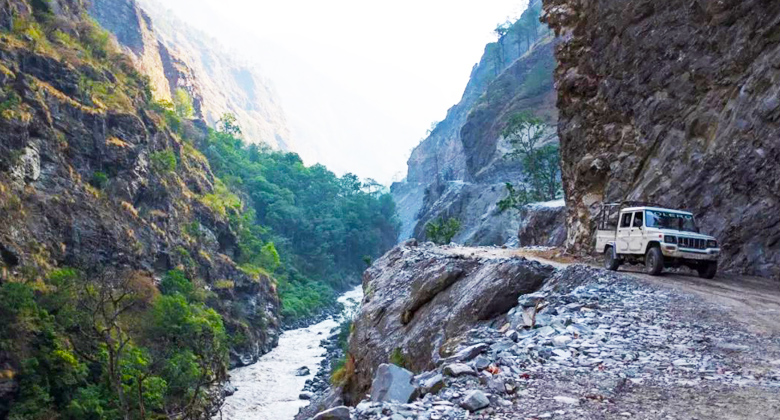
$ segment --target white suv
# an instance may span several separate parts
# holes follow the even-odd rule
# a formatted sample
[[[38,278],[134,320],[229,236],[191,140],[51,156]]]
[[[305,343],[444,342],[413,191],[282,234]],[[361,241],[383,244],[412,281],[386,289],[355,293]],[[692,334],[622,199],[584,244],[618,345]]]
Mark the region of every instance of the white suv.
[[[710,279],[714,277],[717,271],[717,262],[721,251],[716,238],[700,233],[691,212],[651,206],[638,206],[621,208],[622,204],[607,204],[602,207],[597,234],[596,251],[605,254],[605,267],[611,270],[617,270],[622,263],[644,263],[647,273],[658,276],[665,267],[686,266],[696,270],[700,277]]]

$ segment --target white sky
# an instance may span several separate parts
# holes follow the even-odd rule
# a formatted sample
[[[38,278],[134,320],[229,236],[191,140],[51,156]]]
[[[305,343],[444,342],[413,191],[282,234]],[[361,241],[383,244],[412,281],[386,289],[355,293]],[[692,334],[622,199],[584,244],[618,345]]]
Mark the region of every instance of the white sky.
[[[321,162],[338,174],[353,172],[362,177],[372,177],[385,184],[405,176],[409,152],[421,139],[432,122],[443,119],[448,108],[459,101],[472,67],[480,58],[486,43],[496,40],[492,31],[498,23],[521,14],[528,0],[397,0],[390,2],[365,0],[153,0],[162,3],[182,19],[213,36],[242,57],[258,63],[279,94],[293,132],[294,147],[307,164]]]

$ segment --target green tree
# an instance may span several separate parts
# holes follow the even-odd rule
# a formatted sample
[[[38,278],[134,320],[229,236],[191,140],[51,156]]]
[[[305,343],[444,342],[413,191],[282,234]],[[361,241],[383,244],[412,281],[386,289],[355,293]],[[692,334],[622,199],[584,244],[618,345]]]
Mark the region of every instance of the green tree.
[[[499,209],[503,211],[513,207],[518,208],[530,202],[552,200],[559,197],[561,189],[559,147],[554,144],[540,145],[548,126],[544,121],[528,112],[522,112],[512,116],[502,134],[509,142],[513,149],[506,157],[512,159],[521,160],[524,184],[516,187],[508,183],[506,186],[508,193],[507,197],[498,202]]]
[[[173,98],[173,102],[174,110],[176,114],[179,118],[188,119],[192,118],[194,115],[194,107],[192,98],[186,90],[182,88],[177,88],[174,93]]]

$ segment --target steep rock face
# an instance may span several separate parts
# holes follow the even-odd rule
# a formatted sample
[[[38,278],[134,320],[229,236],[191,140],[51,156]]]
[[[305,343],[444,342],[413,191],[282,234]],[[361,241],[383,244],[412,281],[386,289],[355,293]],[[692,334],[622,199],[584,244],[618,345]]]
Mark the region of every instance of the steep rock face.
[[[520,258],[481,258],[462,254],[460,249],[425,245],[418,246],[414,240],[390,250],[364,273],[363,287],[366,292],[361,309],[354,322],[354,331],[350,338],[349,349],[355,363],[355,374],[345,388],[345,399],[359,401],[369,388],[376,368],[392,358],[397,361],[401,359],[406,368],[416,372],[432,369],[440,358],[449,354],[440,354],[440,349],[454,348],[462,335],[475,325],[505,313],[517,304],[518,295],[535,291],[553,272],[552,267]]]
[[[167,129],[159,114],[149,112],[140,87],[142,79],[128,58],[117,54],[108,66],[72,55],[64,48],[34,48],[15,37],[0,34],[0,104],[0,212],[4,221],[0,226],[0,281],[39,278],[57,267],[74,267],[89,275],[99,275],[104,268],[139,271],[157,278],[170,269],[179,268],[214,292],[206,303],[222,313],[228,332],[247,338],[233,347],[232,362],[238,364],[254,360],[277,343],[279,301],[272,280],[265,276],[252,277],[240,271],[232,259],[237,256],[237,237],[229,225],[227,216],[209,206],[203,197],[214,192],[215,179],[204,156]],[[64,30],[80,31],[81,10],[75,2],[72,9],[50,2]],[[24,2],[0,2],[0,15],[29,13]],[[173,154],[176,169],[162,170],[154,160],[161,152]],[[203,122],[186,125],[191,139],[205,135]],[[108,93],[85,90],[85,79],[93,86],[112,86]],[[232,288],[216,288],[216,281],[231,281]]]
[[[458,243],[482,245],[514,243],[518,228],[517,214],[498,212],[495,203],[506,196],[505,183],[523,181],[518,162],[505,159],[505,154],[512,149],[500,134],[511,116],[520,111],[530,111],[554,127],[557,120],[552,74],[555,66],[553,55],[553,39],[544,27],[539,27],[539,40],[530,44],[518,34],[510,32],[497,42],[488,45],[479,63],[474,67],[461,101],[449,110],[445,119],[413,150],[408,163],[408,173],[405,181],[392,185],[391,190],[398,205],[402,224],[400,239],[412,237],[424,239],[424,224],[439,217],[454,217],[460,220],[462,229],[454,239]],[[556,141],[555,130],[551,130],[544,142]],[[540,7],[540,1],[533,1],[530,7]]]
[[[248,141],[258,143],[263,142],[282,150],[290,150],[293,146],[290,132],[281,104],[274,91],[253,66],[239,63],[220,48],[218,42],[178,20],[157,3],[151,2],[140,4],[135,0],[92,0],[89,13],[103,26],[114,34],[119,42],[141,70],[150,77],[156,97],[170,101],[177,88],[185,89],[193,99],[196,114],[212,126],[224,113],[231,113],[236,116]]]
[[[780,46],[777,35],[780,28],[780,3],[766,0],[706,0],[689,2],[638,0],[546,0],[547,21],[563,39],[556,52],[559,66],[556,72],[563,179],[567,200],[569,230],[567,244],[574,250],[588,253],[593,240],[594,218],[600,200],[642,199],[693,210],[704,230],[720,239],[723,251],[721,263],[727,269],[763,275],[780,274],[780,144],[777,140],[780,133]]]

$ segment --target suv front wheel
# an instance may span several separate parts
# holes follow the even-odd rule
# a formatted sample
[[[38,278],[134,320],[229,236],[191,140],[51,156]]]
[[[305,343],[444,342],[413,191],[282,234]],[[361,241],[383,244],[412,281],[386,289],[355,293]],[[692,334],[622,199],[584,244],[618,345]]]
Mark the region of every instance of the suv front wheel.
[[[620,265],[620,260],[616,256],[613,246],[607,246],[605,254],[605,269],[612,271],[617,271]]]
[[[660,248],[655,246],[647,250],[645,258],[646,272],[651,275],[659,275],[663,271],[664,265],[664,258]]]

